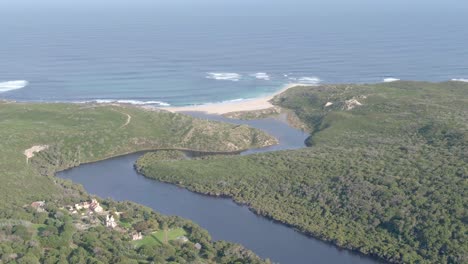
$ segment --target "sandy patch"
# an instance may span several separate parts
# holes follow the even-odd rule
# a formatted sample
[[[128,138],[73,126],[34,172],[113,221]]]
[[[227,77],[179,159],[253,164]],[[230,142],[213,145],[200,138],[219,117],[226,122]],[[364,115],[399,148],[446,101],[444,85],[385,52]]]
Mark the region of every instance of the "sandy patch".
[[[346,101],[345,102],[345,109],[347,110],[351,110],[355,107],[363,105],[360,102],[355,99],[351,99]]]
[[[275,96],[280,94],[293,87],[300,86],[309,86],[302,84],[291,84],[286,86],[277,92],[268,96],[232,102],[218,103],[179,107],[165,107],[159,108],[172,112],[204,112],[210,114],[220,114],[218,115],[234,112],[261,110],[268,109],[274,107],[270,102]]]
[[[24,152],[24,156],[25,155],[27,159],[34,157],[34,154],[47,149],[50,146],[46,145],[36,145],[32,147],[28,149],[27,148]]]

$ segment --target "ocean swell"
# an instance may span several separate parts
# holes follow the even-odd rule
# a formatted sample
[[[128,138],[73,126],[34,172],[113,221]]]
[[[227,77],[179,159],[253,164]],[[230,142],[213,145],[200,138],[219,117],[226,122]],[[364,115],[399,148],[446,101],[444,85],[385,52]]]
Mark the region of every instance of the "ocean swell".
[[[20,89],[25,87],[29,84],[28,81],[24,80],[13,80],[15,81],[10,81],[0,82],[0,93],[3,92]]]

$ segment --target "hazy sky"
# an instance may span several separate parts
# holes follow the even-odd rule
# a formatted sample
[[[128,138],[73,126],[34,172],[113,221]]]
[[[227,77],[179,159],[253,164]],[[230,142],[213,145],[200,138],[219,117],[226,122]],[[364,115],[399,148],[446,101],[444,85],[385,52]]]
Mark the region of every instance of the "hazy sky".
[[[296,13],[303,14],[316,14],[332,12],[335,13],[357,13],[388,12],[393,13],[450,12],[459,13],[468,11],[468,0],[77,0],[0,0],[0,11],[13,10],[18,11],[22,9],[37,10],[54,8],[63,9],[91,8],[128,9],[151,8],[173,12],[182,12],[204,14],[210,14],[218,12],[237,15],[248,14],[271,15],[292,14]]]

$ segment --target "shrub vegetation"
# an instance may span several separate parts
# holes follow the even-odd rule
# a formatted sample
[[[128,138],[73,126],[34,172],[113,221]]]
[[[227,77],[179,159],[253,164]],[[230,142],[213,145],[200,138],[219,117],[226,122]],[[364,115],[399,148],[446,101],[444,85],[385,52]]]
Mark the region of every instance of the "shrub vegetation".
[[[303,232],[334,243],[338,246],[377,256],[391,262],[422,263],[466,263],[468,259],[467,214],[468,194],[468,84],[459,82],[431,83],[402,81],[382,84],[344,85],[326,85],[314,87],[296,87],[275,98],[273,103],[295,113],[310,131],[310,136],[306,142],[309,147],[299,150],[283,151],[241,156],[214,156],[188,160],[171,161],[156,159],[149,155],[143,156],[137,163],[138,170],[148,177],[185,186],[191,190],[213,195],[226,195],[232,197],[236,202],[246,204],[257,213],[291,225]]]

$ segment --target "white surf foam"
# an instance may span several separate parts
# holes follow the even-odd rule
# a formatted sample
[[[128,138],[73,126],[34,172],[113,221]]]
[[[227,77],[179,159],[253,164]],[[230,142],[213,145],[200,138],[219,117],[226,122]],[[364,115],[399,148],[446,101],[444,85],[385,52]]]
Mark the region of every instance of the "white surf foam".
[[[155,105],[166,106],[170,106],[170,104],[165,102],[159,101],[147,101],[129,100],[118,100],[115,102],[120,103],[128,104],[141,105]]]
[[[117,101],[114,100],[102,99],[99,99],[95,100],[84,101],[81,103],[104,103],[102,104],[107,103],[112,103]]]
[[[241,75],[237,73],[221,72],[208,72],[206,78],[210,79],[219,80],[238,81],[240,80],[242,76]]]
[[[20,89],[25,87],[29,84],[28,81],[24,80],[16,80],[12,81],[0,82],[0,92],[4,92],[13,90]]]
[[[460,79],[452,79],[451,81],[466,82],[468,82],[468,79],[462,78],[458,78]]]
[[[251,76],[256,78],[260,80],[266,80],[266,81],[270,80],[270,76],[266,73],[262,72],[257,72],[259,73],[251,74]]]
[[[251,100],[253,99],[238,98],[236,99],[226,100],[219,103],[229,103],[238,102]]]
[[[385,78],[384,77],[383,82],[391,82],[400,81],[400,79],[391,77],[387,78]]]
[[[225,101],[210,102],[199,104],[194,105],[196,106],[215,105],[226,104],[239,102],[252,100],[253,99],[237,98],[236,99],[224,100]]]
[[[151,105],[166,106],[170,106],[170,104],[165,102],[159,101],[149,101],[129,100],[124,100],[106,99],[95,99],[97,100],[80,101],[75,103],[97,103],[101,104],[118,103],[124,104],[141,105]]]
[[[316,85],[320,83],[322,80],[320,78],[316,77],[302,77],[298,78],[290,77],[289,80],[290,80],[297,83],[302,84]]]

